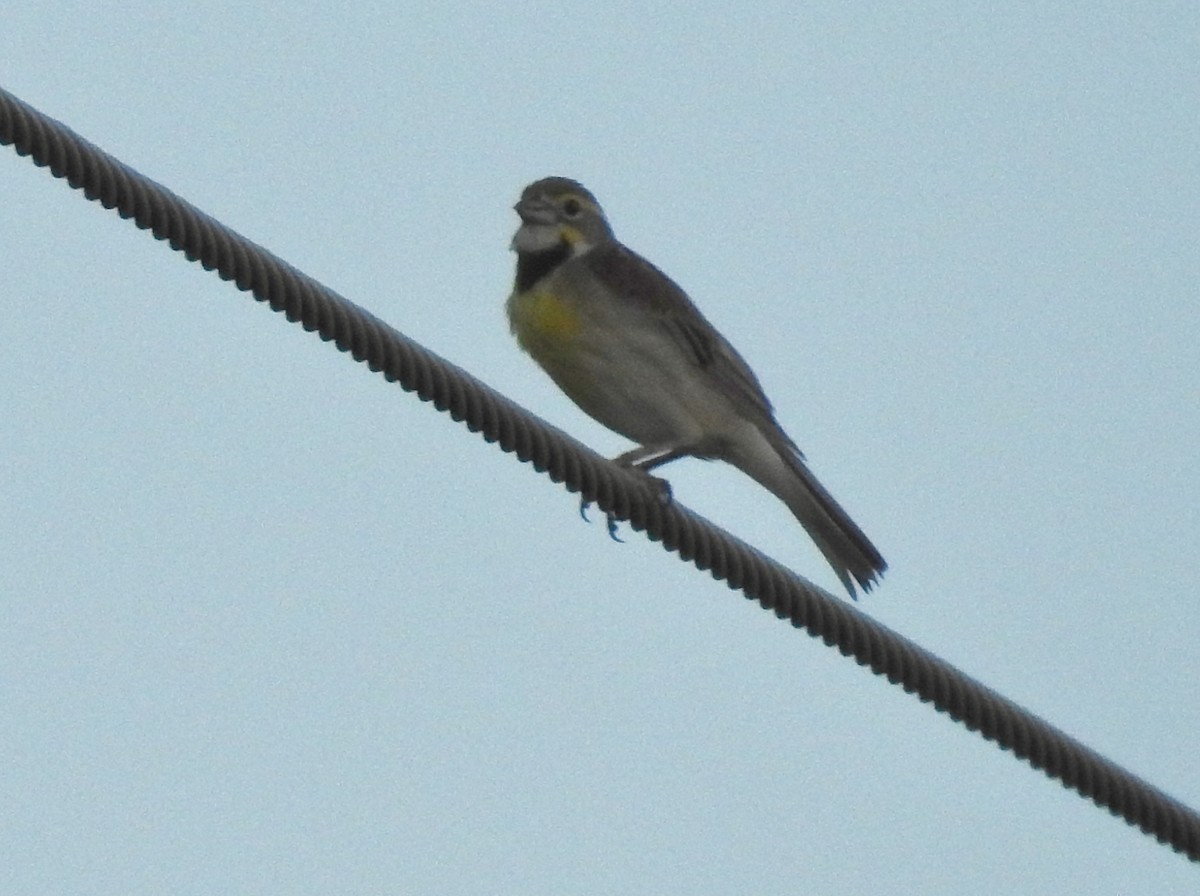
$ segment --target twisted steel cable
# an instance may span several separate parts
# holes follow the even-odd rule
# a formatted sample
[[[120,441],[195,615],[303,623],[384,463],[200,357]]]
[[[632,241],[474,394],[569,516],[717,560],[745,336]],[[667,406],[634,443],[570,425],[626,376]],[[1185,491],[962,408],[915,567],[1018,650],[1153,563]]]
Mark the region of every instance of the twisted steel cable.
[[[455,419],[613,515],[771,611],[926,702],[1133,825],[1195,861],[1200,861],[1200,816],[1196,812],[913,643],[812,584],[677,503],[665,504],[645,480],[616,466],[365,311],[224,226],[165,189],[112,158],[65,127],[0,89],[0,141],[134,223],[286,316]]]

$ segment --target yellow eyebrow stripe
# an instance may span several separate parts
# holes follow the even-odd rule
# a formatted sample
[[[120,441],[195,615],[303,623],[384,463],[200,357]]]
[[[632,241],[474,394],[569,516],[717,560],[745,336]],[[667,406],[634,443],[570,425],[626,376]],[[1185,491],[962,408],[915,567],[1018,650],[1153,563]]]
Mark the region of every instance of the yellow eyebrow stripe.
[[[564,224],[560,226],[559,232],[562,239],[570,245],[574,245],[582,241],[584,237],[581,231],[573,226]]]

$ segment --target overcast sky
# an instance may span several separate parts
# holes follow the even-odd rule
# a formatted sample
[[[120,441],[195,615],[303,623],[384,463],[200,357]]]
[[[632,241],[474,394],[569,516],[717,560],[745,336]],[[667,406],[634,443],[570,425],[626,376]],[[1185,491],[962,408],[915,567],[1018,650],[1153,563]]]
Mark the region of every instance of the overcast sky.
[[[604,453],[630,447],[576,410],[511,340],[503,310],[512,275],[513,203],[526,183],[552,173],[579,178],[599,196],[620,238],[672,275],[749,361],[817,474],[882,550],[892,570],[860,608],[1195,808],[1200,806],[1195,736],[1200,728],[1200,353],[1200,13],[1194,4],[841,4],[294,4],[282,6],[8,2],[0,85]],[[0,891],[6,894],[629,893],[1159,894],[1196,892],[1198,870],[1184,859],[626,529],[624,545],[579,519],[574,496],[5,149],[0,152],[0,334]],[[734,469],[690,460],[667,467],[676,498],[825,587],[838,582],[784,506]]]

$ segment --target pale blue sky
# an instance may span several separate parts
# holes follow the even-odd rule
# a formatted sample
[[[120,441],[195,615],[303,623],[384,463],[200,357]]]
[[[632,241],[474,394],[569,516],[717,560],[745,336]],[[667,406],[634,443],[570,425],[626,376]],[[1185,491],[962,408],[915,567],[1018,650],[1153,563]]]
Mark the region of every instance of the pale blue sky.
[[[578,177],[600,197],[620,237],[676,278],[755,367],[785,426],[893,567],[861,608],[1186,802],[1200,808],[1195,746],[1200,723],[1200,480],[1194,468],[1200,436],[1200,13],[1193,4],[840,4],[475,4],[293,5],[275,12],[225,2],[192,10],[155,3],[15,3],[5,5],[1,85],[606,454],[629,446],[575,409],[511,341],[502,309],[511,279],[512,204],[527,181],[552,173]],[[0,833],[3,894],[312,893],[1193,893],[1196,867],[633,534],[622,547],[576,517],[575,498],[6,150],[0,153],[0,246],[6,310],[0,384]],[[838,584],[784,507],[734,470],[688,460],[668,468],[677,498],[827,588]]]

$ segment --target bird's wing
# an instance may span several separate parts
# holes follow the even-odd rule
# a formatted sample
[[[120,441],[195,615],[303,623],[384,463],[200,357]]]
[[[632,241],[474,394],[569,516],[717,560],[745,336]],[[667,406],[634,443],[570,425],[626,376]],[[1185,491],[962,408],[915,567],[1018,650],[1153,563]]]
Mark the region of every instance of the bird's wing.
[[[623,245],[615,242],[587,253],[582,259],[598,277],[611,288],[611,293],[655,316],[669,335],[697,365],[729,394],[739,399],[740,410],[766,432],[780,437],[792,451],[799,452],[775,421],[772,407],[753,371],[731,344],[707,321],[682,288],[651,263]]]

